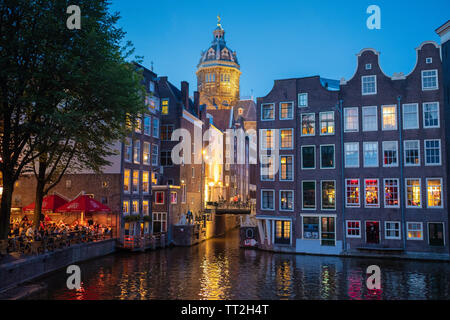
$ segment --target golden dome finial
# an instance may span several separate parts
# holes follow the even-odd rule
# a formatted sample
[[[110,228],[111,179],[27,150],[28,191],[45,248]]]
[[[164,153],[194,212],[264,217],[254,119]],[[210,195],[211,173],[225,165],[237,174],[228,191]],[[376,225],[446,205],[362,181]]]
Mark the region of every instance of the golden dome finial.
[[[218,23],[217,21],[217,26],[221,28],[222,27],[221,22],[221,18],[219,14],[217,17]]]

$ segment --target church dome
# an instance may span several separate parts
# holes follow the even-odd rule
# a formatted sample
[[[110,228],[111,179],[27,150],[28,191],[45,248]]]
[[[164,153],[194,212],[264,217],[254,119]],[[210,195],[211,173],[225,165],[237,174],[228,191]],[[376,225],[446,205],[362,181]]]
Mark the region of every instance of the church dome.
[[[213,32],[213,40],[210,46],[207,50],[202,52],[200,61],[198,67],[201,67],[202,64],[207,63],[210,65],[208,62],[216,61],[219,65],[222,60],[228,63],[234,63],[239,70],[239,65],[236,53],[228,47],[227,47],[225,39],[225,32],[220,23],[220,18],[217,27]]]

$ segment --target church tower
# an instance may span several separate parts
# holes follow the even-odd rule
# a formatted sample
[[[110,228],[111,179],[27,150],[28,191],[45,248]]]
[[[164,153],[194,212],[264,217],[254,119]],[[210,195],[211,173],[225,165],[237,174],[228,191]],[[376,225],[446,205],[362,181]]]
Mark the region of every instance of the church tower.
[[[240,98],[239,87],[240,89],[240,78],[241,72],[236,53],[226,46],[225,36],[225,32],[220,23],[220,17],[218,17],[218,22],[217,27],[213,32],[214,37],[212,43],[208,49],[202,52],[200,61],[197,67],[197,79],[198,91],[200,94],[200,104],[206,104],[208,109],[229,109],[237,104]]]

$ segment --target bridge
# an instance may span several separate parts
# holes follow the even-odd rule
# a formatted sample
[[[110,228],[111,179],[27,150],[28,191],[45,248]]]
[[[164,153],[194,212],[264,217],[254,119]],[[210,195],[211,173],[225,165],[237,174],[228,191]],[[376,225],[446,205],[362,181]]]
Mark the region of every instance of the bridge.
[[[204,208],[205,213],[214,213],[220,215],[250,215],[252,208],[252,203],[241,203],[219,202],[207,202],[205,209]]]

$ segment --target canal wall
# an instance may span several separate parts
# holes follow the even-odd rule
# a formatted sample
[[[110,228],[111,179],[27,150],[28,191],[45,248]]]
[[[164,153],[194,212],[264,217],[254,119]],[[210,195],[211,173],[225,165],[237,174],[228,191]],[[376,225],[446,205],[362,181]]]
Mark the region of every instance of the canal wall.
[[[4,263],[0,265],[0,292],[2,292],[46,274],[77,263],[87,260],[107,255],[116,251],[116,243],[115,238],[101,241],[85,243],[73,245],[67,248],[57,250],[43,254],[34,256],[29,256],[12,261]]]

